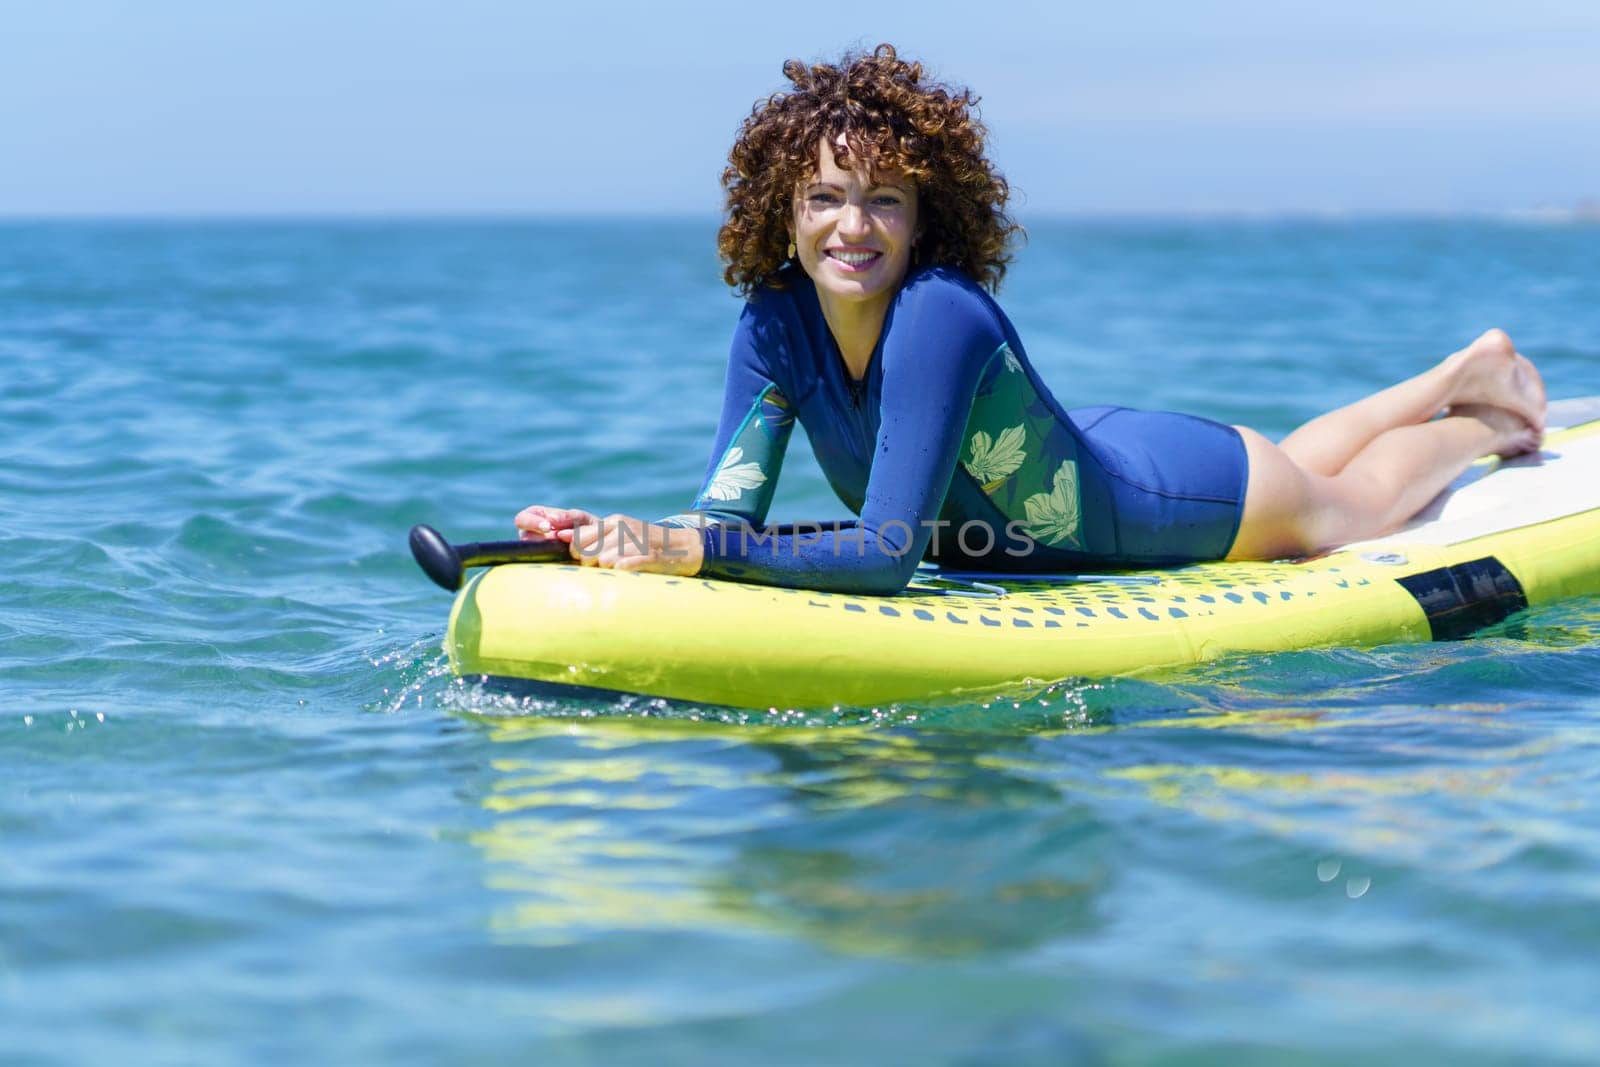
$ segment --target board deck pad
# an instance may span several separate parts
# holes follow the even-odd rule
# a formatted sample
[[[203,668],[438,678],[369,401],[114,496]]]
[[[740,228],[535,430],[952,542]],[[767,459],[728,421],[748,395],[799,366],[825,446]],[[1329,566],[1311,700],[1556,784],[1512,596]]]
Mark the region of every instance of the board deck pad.
[[[1383,537],[1344,546],[1348,549],[1366,551],[1407,543],[1446,545],[1485,536],[1515,526],[1539,523],[1577,513],[1596,505],[1596,488],[1600,483],[1600,433],[1567,440],[1557,448],[1548,444],[1542,451],[1493,464],[1475,464],[1401,530]],[[1600,419],[1600,398],[1586,398],[1574,401],[1560,401],[1550,405],[1548,436]]]

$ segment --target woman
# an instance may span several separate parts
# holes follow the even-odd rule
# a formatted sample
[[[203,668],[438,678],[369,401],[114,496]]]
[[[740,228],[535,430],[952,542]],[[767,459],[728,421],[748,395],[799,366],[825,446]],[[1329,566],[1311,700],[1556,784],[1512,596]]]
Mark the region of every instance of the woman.
[[[735,334],[712,463],[691,511],[658,523],[534,505],[515,516],[523,537],[559,537],[583,564],[859,593],[890,594],[904,588],[923,557],[967,569],[1041,572],[1299,555],[1393,530],[1417,512],[1476,458],[1535,450],[1543,435],[1544,395],[1538,373],[1497,330],[1414,378],[1314,420],[1277,446],[1256,432],[1188,416],[1104,406],[1064,411],[1036,375],[1012,326],[993,299],[1008,262],[1007,240],[1019,229],[1004,211],[1009,188],[984,155],[984,134],[969,91],[923,82],[921,68],[883,44],[869,55],[847,55],[837,66],[785,63],[792,89],[759,103],[745,122],[723,177],[729,214],[718,236],[727,281],[749,298]],[[779,529],[763,525],[795,418],[805,426],[825,475],[859,521]]]

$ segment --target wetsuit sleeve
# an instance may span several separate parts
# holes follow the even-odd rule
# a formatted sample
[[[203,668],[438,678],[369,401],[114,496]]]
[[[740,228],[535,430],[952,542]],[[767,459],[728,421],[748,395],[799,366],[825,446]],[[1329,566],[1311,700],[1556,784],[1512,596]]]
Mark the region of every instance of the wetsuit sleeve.
[[[768,513],[794,423],[791,403],[779,389],[768,368],[767,353],[782,332],[782,326],[768,310],[748,304],[734,333],[725,383],[723,406],[707,473],[689,510],[657,521],[664,525],[698,527],[721,525],[758,528]]]
[[[982,373],[1006,341],[995,316],[979,294],[949,279],[932,273],[918,278],[899,293],[884,326],[880,427],[859,523],[805,524],[781,532],[736,526],[708,527],[703,533],[705,556],[702,574],[777,585],[886,596],[906,587],[933,534],[960,452],[963,432]]]

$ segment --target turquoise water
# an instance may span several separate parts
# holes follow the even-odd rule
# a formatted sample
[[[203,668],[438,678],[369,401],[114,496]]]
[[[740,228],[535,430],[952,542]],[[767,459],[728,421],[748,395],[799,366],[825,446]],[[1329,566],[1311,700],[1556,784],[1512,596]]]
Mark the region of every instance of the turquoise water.
[[[1600,601],[1534,609],[1468,642],[1250,657],[1156,678],[1063,682],[989,703],[808,712],[752,721],[631,702],[517,702],[452,681],[438,649],[450,599],[423,579],[404,549],[407,527],[428,520],[461,540],[505,536],[512,512],[532,501],[664,515],[685,505],[703,471],[736,304],[719,283],[709,223],[4,224],[0,241],[0,1060],[9,1064],[311,1062],[640,1064],[1581,1063],[1600,1054]],[[1600,394],[1600,229],[1491,222],[1037,224],[1002,296],[1035,360],[1066,402],[1176,407],[1281,433],[1500,324],[1544,367],[1555,395]],[[779,495],[780,518],[838,514],[799,441]]]

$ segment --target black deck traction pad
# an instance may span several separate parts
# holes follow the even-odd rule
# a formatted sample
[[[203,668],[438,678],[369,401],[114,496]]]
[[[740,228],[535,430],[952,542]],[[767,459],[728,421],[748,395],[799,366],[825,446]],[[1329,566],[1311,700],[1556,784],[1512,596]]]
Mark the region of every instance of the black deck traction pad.
[[[1495,556],[1487,557],[1395,580],[1418,601],[1428,618],[1433,640],[1454,640],[1466,637],[1527,607],[1527,598],[1518,579]]]

